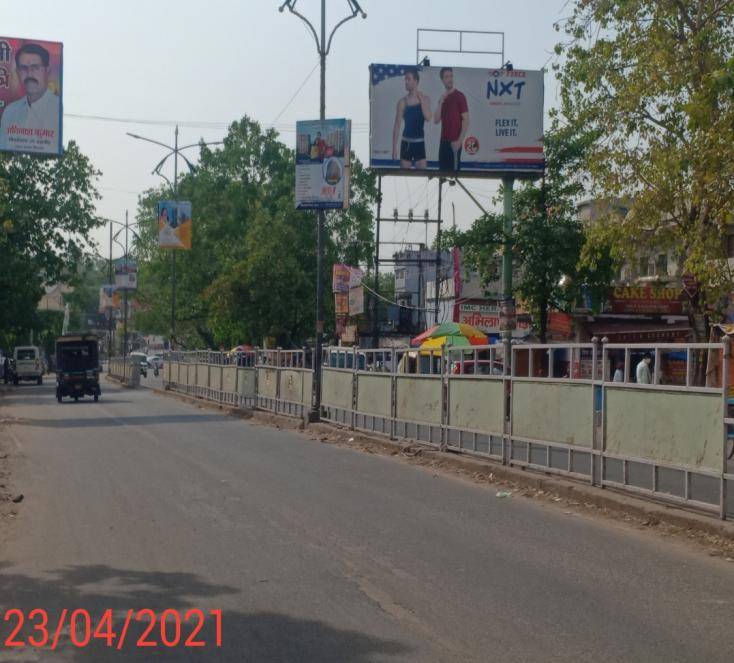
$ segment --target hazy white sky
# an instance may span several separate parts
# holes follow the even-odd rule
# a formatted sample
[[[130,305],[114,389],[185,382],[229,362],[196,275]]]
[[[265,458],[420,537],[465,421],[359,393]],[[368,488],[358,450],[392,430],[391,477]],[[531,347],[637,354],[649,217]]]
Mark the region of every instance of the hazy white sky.
[[[4,0],[0,33],[7,36],[64,41],[64,140],[75,139],[101,172],[99,214],[121,220],[127,208],[133,217],[139,192],[162,181],[150,172],[163,155],[161,148],[128,138],[126,130],[172,144],[174,125],[179,122],[182,143],[222,139],[230,122],[246,114],[266,125],[275,124],[285,142],[293,144],[295,120],[318,118],[318,69],[285,111],[286,105],[317,63],[315,43],[303,24],[293,14],[278,12],[278,0],[37,0]],[[353,147],[361,160],[368,161],[368,65],[372,62],[415,63],[417,28],[471,29],[505,32],[505,56],[518,68],[537,69],[547,65],[558,36],[552,25],[569,11],[567,0],[359,0],[368,17],[355,19],[341,27],[334,38],[327,66],[327,116],[353,119]],[[437,186],[422,179],[386,178],[384,182],[385,210],[388,214],[397,204],[404,215],[411,206],[421,215],[427,206],[435,216]],[[479,212],[458,187],[445,188],[443,214],[450,224],[454,202],[457,225],[467,227]],[[499,57],[433,53],[431,65],[498,66]],[[422,226],[384,225],[385,239],[425,241]],[[496,187],[495,181],[466,180],[467,184],[487,206]],[[331,26],[348,12],[347,0],[327,0],[327,24]],[[298,0],[298,8],[316,23],[319,19],[319,0]],[[555,104],[556,90],[551,72],[546,75],[546,109]],[[105,254],[107,231],[99,230],[96,236]],[[90,116],[125,119],[130,123],[95,119]]]

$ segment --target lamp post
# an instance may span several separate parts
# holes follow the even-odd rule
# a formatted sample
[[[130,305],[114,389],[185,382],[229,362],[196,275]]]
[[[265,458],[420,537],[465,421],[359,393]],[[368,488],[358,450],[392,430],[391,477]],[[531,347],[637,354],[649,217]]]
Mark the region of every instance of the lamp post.
[[[312,407],[309,418],[312,422],[320,420],[321,404],[322,349],[324,325],[324,294],[323,289],[325,212],[320,208],[317,213],[317,272],[316,295],[316,340],[313,364],[314,375],[313,380]],[[320,61],[320,120],[325,120],[325,89],[326,58],[330,50],[332,39],[338,28],[348,21],[360,15],[363,19],[367,17],[366,13],[362,10],[357,0],[346,0],[352,13],[338,21],[326,40],[326,0],[321,0],[321,20],[319,33],[310,21],[296,9],[297,0],[285,0],[279,8],[280,13],[287,7],[290,12],[302,20],[310,32],[315,41]]]
[[[197,147],[223,144],[223,141],[199,142],[179,147],[179,128],[176,124],[174,135],[174,146],[159,141],[128,132],[127,135],[135,139],[155,144],[169,150],[150,173],[163,177],[172,187],[174,202],[178,203],[178,159],[179,153],[188,166],[191,173],[195,173],[196,168],[186,156],[180,153],[184,150]],[[172,249],[171,265],[172,269],[171,327],[170,345],[172,349],[175,341],[176,327],[176,249]],[[170,156],[174,156],[174,176],[173,183],[160,171]]]
[[[110,224],[110,255],[108,276],[112,282],[112,245],[113,241],[118,244],[123,251],[125,265],[127,266],[129,251],[128,236],[131,231],[139,241],[142,241],[139,235],[130,227],[128,212],[126,209],[124,223],[110,219],[106,219]],[[123,308],[123,356],[127,357],[127,323],[128,303],[127,288],[125,288],[123,294],[124,301]],[[108,347],[109,356],[111,357],[111,340],[112,316],[110,311],[109,331],[110,337]],[[117,240],[117,236],[125,229],[125,241],[124,245]],[[112,225],[118,225],[122,227],[113,236]]]

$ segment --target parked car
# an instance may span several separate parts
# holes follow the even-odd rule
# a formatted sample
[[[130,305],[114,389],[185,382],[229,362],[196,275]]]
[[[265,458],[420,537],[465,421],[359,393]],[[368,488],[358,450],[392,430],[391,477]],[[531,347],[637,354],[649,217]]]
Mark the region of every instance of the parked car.
[[[14,370],[13,382],[16,386],[21,380],[32,381],[36,381],[39,386],[43,383],[43,376],[44,370],[42,357],[39,348],[35,346],[19,346],[14,349],[15,372]]]

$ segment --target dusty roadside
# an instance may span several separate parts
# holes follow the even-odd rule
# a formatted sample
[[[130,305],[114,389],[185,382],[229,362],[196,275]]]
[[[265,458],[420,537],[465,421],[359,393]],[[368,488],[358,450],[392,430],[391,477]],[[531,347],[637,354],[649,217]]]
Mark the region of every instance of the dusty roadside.
[[[10,391],[8,387],[0,386],[0,548],[7,535],[8,527],[18,515],[19,504],[12,500],[19,500],[20,495],[14,492],[11,469],[14,456],[17,450],[8,430],[9,417],[3,410],[3,396]]]
[[[484,486],[487,490],[494,491],[497,499],[532,499],[545,507],[560,510],[569,517],[586,517],[611,521],[624,528],[631,528],[641,534],[649,533],[664,540],[689,546],[698,551],[734,564],[734,524],[691,511],[598,488],[552,475],[525,471],[519,468],[500,465],[456,453],[441,453],[425,444],[391,440],[377,435],[369,435],[331,424],[306,424],[301,419],[262,412],[227,407],[170,391],[154,389],[156,393],[186,401],[200,408],[217,409],[234,416],[243,416],[260,425],[291,429],[308,439],[322,443],[349,447],[367,453],[391,456],[400,461],[420,466],[435,476],[442,475]]]

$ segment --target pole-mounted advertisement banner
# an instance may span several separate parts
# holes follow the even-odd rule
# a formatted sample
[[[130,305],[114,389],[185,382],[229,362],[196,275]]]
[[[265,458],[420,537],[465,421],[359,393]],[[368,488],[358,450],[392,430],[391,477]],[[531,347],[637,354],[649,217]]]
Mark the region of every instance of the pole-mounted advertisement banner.
[[[165,248],[190,250],[192,237],[192,207],[190,201],[160,201],[157,206],[157,210],[159,230],[159,248]]]
[[[137,290],[137,261],[123,258],[114,261],[115,285],[116,290]]]
[[[25,153],[58,156],[62,154],[62,105],[63,47],[62,43],[0,36],[0,152]]]
[[[99,312],[103,313],[111,309],[116,309],[120,307],[120,295],[114,284],[105,284],[100,287],[99,302]]]
[[[295,189],[296,209],[304,210],[313,209],[345,209],[349,207],[350,155],[351,121],[344,119],[301,121],[297,122],[296,169],[296,185]]]
[[[496,177],[505,174],[542,173],[544,165],[543,142],[543,118],[544,86],[543,71],[381,64],[371,64],[370,69],[370,166],[377,169],[424,170],[449,173],[462,172],[476,176]]]

